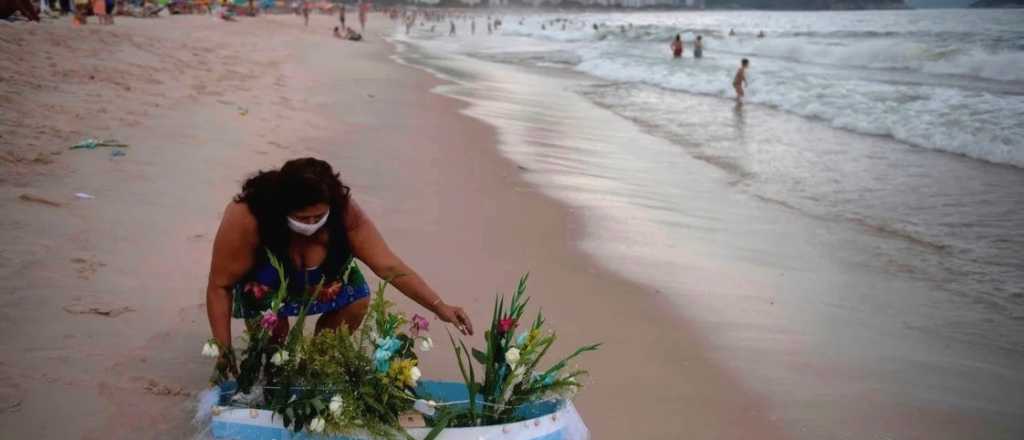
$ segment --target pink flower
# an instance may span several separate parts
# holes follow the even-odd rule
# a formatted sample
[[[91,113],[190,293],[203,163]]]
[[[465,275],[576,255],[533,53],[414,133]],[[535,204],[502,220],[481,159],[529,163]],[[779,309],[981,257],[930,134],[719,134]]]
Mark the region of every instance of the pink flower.
[[[269,291],[269,287],[256,282],[250,282],[245,285],[244,290],[249,293],[253,295],[256,299],[260,299]]]
[[[260,323],[261,327],[268,330],[273,329],[276,325],[278,321],[277,315],[271,310],[267,310],[263,312],[262,317]]]
[[[506,333],[510,331],[516,327],[517,323],[514,319],[508,318],[499,320],[499,329],[502,333]]]
[[[414,337],[418,336],[421,331],[425,332],[429,330],[429,320],[426,318],[417,314],[414,314],[411,320],[410,327],[410,331]]]

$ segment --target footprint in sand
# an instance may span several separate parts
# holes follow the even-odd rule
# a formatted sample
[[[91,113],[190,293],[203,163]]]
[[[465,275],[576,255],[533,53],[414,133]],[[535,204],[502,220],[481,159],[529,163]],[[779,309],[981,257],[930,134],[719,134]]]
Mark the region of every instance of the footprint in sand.
[[[76,270],[79,278],[85,280],[90,280],[96,273],[99,268],[107,266],[106,264],[101,262],[94,256],[90,259],[78,257],[70,260],[73,263],[77,265]]]
[[[192,393],[186,390],[181,386],[170,386],[159,383],[157,380],[150,378],[146,383],[143,388],[147,393],[159,396],[180,396],[189,397]]]
[[[70,314],[81,315],[89,314],[112,318],[115,318],[126,313],[135,312],[134,308],[127,306],[114,305],[100,298],[93,295],[87,295],[83,296],[76,296],[72,298],[72,302],[62,307],[64,311]]]

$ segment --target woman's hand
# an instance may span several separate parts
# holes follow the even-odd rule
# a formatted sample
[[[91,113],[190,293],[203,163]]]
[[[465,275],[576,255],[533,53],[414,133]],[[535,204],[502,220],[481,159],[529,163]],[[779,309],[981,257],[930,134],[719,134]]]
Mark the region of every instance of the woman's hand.
[[[462,308],[460,307],[449,305],[442,302],[435,307],[435,312],[438,318],[447,323],[453,324],[463,335],[473,335],[473,328],[470,320]]]
[[[238,378],[239,371],[233,351],[229,346],[225,349],[223,349],[216,363],[216,368],[220,375],[225,379],[232,377]]]

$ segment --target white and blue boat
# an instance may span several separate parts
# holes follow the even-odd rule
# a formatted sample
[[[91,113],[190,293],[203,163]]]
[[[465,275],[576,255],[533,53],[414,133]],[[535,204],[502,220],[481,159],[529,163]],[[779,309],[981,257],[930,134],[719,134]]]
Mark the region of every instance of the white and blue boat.
[[[522,420],[514,423],[477,427],[445,428],[435,440],[589,440],[589,432],[570,400],[550,400],[523,406],[516,411]],[[216,439],[249,440],[303,440],[307,439],[330,440],[373,440],[366,437],[337,436],[321,435],[305,432],[296,433],[283,426],[281,417],[268,410],[241,408],[228,405],[227,397],[232,393],[227,392],[218,406],[214,408],[211,426],[212,437]],[[428,395],[445,402],[467,401],[468,393],[464,384],[459,382],[421,381],[417,389],[420,395]],[[428,434],[431,428],[407,428],[407,433],[416,440],[423,440]],[[226,384],[221,387],[233,388],[232,384]]]

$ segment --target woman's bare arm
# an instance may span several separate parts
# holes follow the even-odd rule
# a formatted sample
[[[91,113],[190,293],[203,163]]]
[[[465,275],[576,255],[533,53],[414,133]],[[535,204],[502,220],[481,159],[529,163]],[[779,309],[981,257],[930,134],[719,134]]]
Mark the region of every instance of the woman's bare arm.
[[[349,239],[355,256],[368,265],[378,277],[390,281],[402,293],[425,308],[435,313],[441,320],[454,324],[465,334],[473,334],[472,324],[462,308],[446,304],[436,292],[410,267],[391,250],[374,224],[355,202],[351,199],[346,218]]]
[[[213,252],[207,290],[207,309],[209,322],[213,336],[223,348],[231,345],[231,315],[232,301],[230,289],[251,268],[254,251],[259,242],[257,222],[245,203],[232,202],[226,208],[213,245]]]

